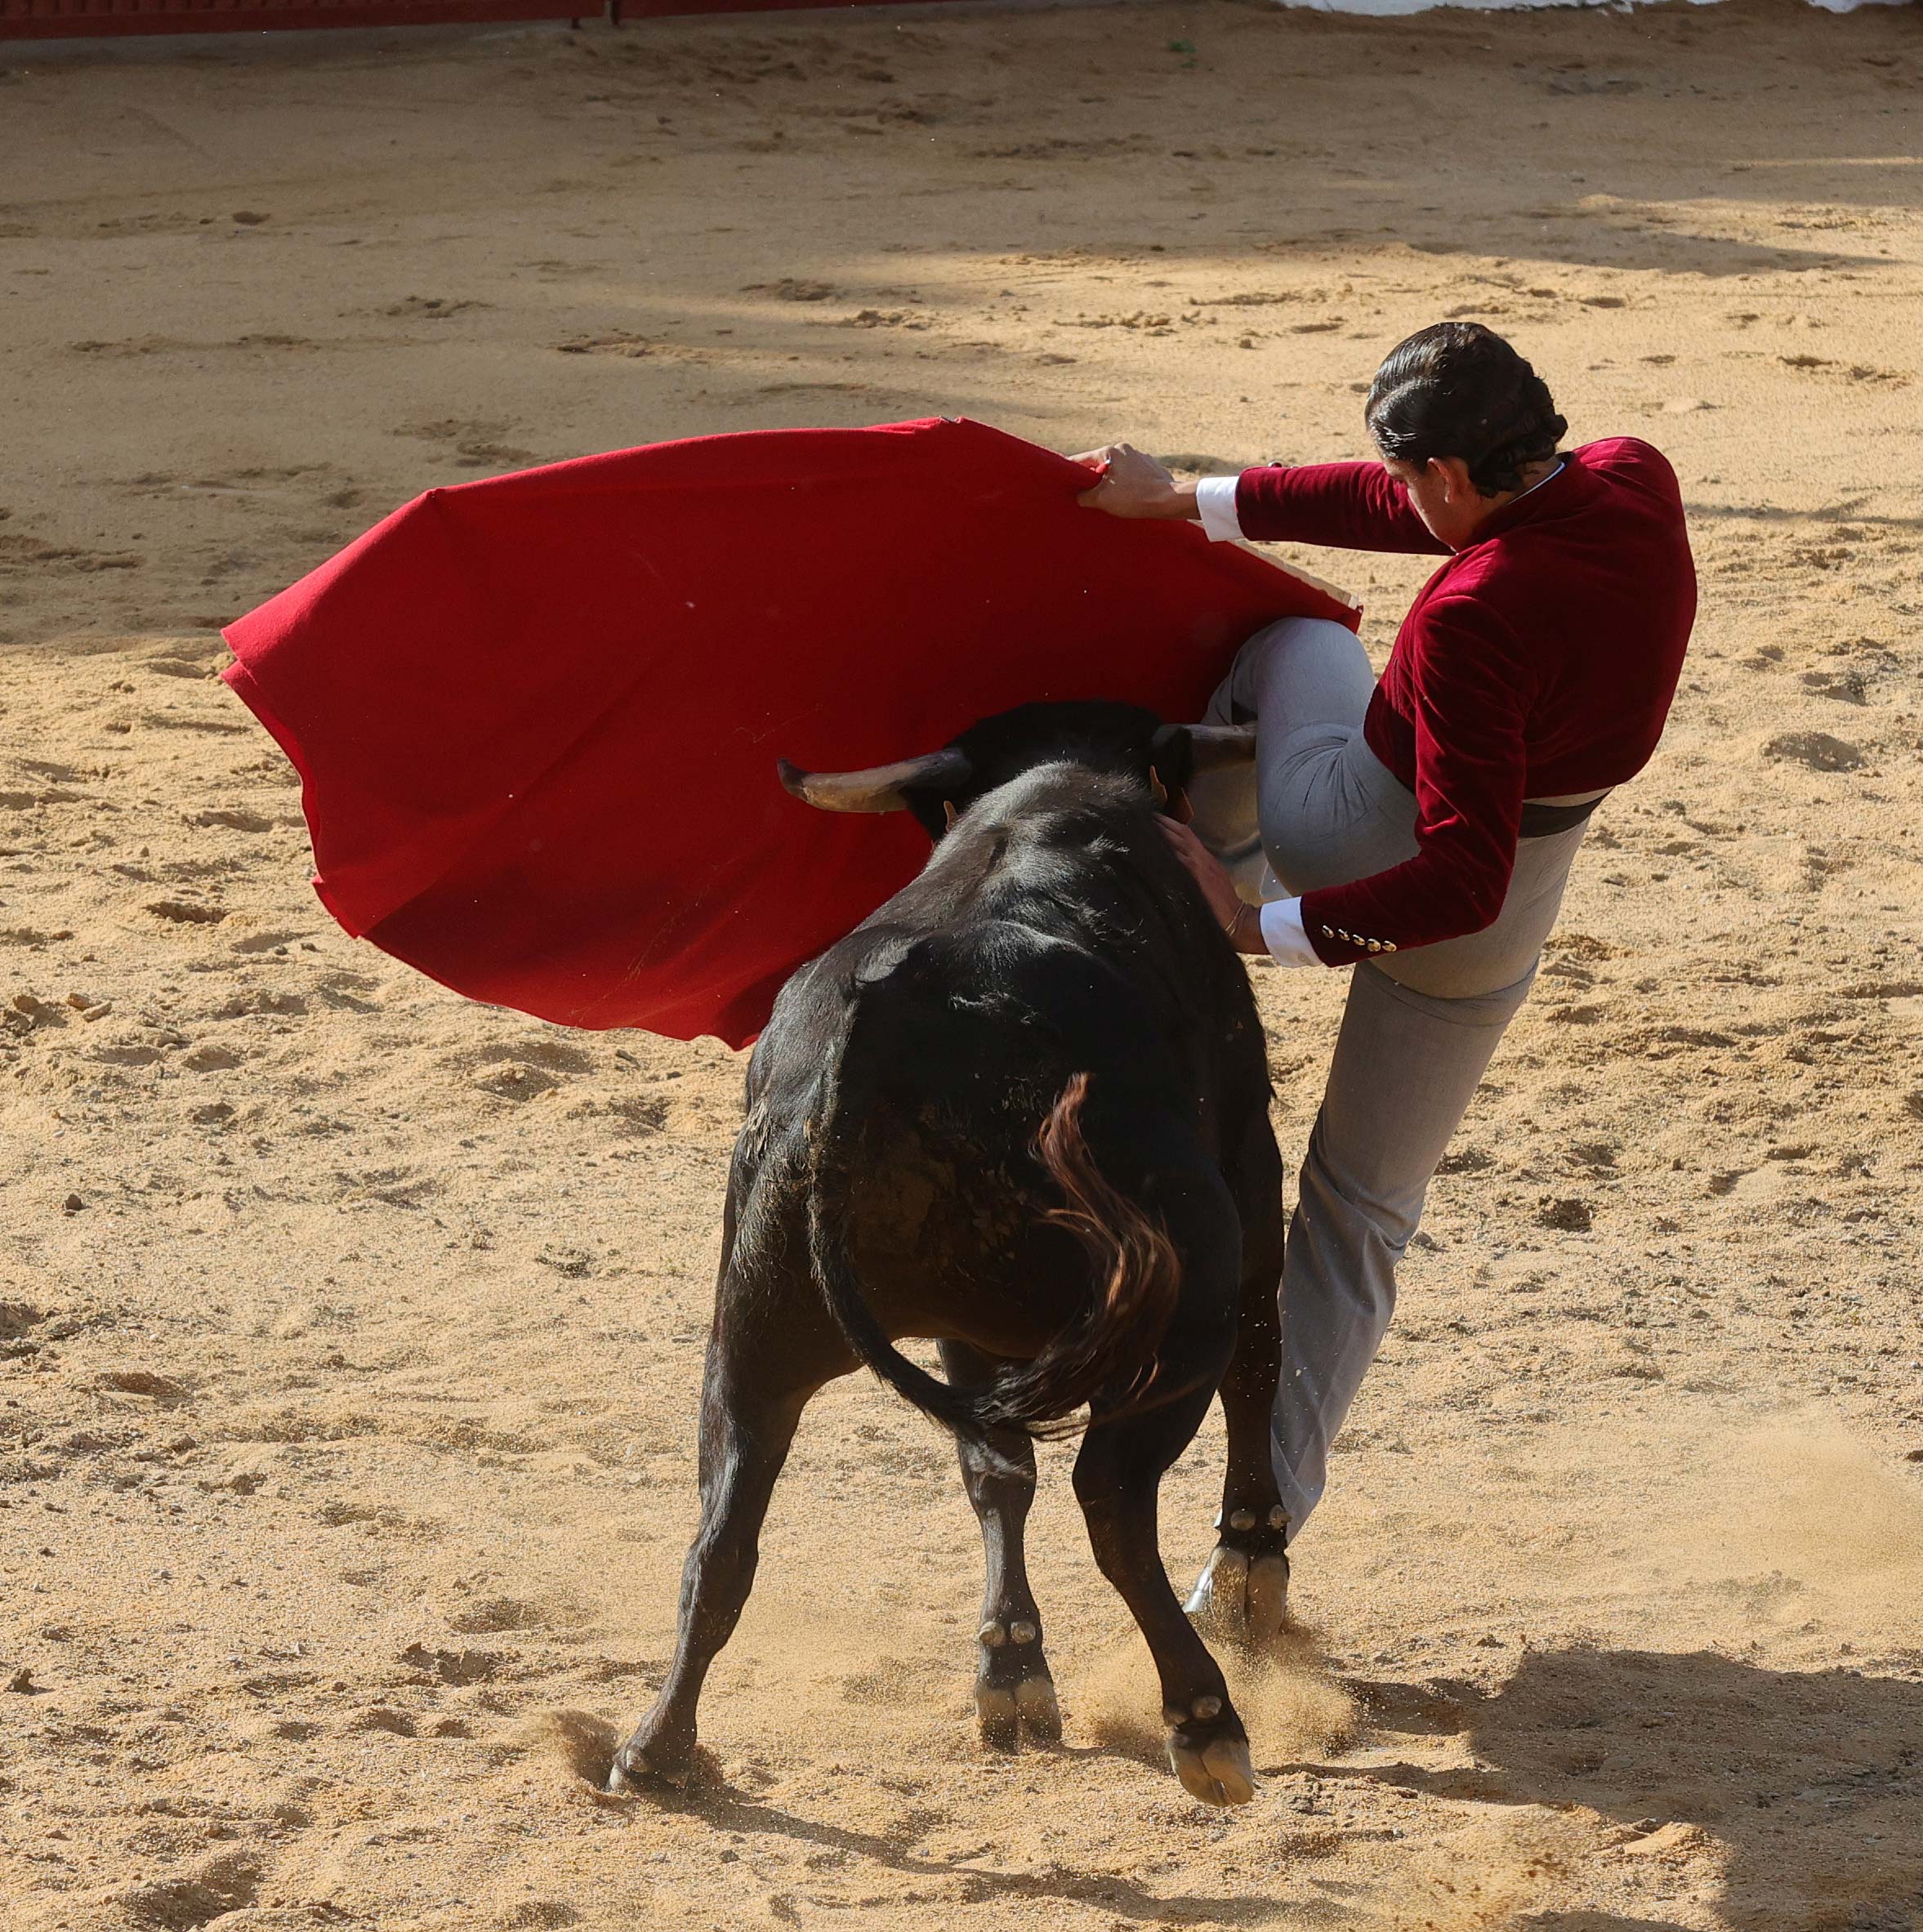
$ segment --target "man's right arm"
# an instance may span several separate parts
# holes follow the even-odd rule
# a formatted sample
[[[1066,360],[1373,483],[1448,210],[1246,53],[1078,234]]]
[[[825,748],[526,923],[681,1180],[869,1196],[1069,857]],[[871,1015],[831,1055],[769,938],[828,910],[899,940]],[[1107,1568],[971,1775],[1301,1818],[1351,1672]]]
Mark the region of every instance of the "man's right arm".
[[[1357,462],[1303,466],[1264,466],[1192,483],[1180,482],[1154,459],[1123,442],[1074,458],[1098,472],[1100,480],[1078,498],[1082,505],[1127,519],[1200,520],[1211,540],[1292,541],[1328,547],[1446,555],[1381,464]]]
[[[1447,548],[1430,533],[1400,488],[1379,462],[1342,462],[1301,466],[1265,466],[1245,470],[1237,479],[1211,479],[1198,486],[1198,499],[1211,505],[1202,515],[1205,526],[1224,520],[1222,486],[1233,483],[1234,529],[1224,533],[1258,541],[1287,541],[1334,547],[1425,554],[1448,555]]]

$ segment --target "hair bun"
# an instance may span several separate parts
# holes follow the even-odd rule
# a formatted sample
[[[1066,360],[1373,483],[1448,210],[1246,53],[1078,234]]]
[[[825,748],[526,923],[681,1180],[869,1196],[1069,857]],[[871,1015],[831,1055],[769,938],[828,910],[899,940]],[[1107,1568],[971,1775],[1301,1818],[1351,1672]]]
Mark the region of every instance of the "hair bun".
[[[1528,467],[1553,457],[1568,427],[1543,380],[1505,339],[1480,323],[1444,321],[1417,332],[1393,348],[1376,373],[1365,404],[1365,422],[1382,454],[1419,465],[1434,457],[1455,457],[1466,463],[1471,481],[1482,494],[1492,497],[1517,489]]]

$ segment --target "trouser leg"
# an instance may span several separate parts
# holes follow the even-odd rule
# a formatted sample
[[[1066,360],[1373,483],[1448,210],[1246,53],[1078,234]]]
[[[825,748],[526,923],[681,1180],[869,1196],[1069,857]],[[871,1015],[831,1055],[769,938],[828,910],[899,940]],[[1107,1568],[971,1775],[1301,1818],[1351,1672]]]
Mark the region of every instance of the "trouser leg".
[[[1415,993],[1366,962],[1354,969],[1325,1095],[1301,1173],[1298,1203],[1287,1238],[1282,1298],[1282,1372],[1273,1426],[1276,1474],[1292,1538],[1319,1500],[1326,1484],[1327,1454],[1389,1323],[1395,1301],[1395,1268],[1419,1221],[1428,1184],[1509,1022],[1525,999],[1535,969],[1498,992],[1452,998]]]
[[[1244,899],[1254,903],[1278,892],[1265,859],[1260,824],[1260,797],[1264,774],[1272,774],[1279,761],[1334,751],[1360,729],[1375,680],[1359,640],[1347,627],[1327,619],[1289,618],[1267,627],[1247,641],[1200,721],[1217,725],[1257,723],[1258,754],[1255,762],[1198,775],[1189,788],[1195,831],[1225,866]],[[1323,728],[1327,743],[1314,743],[1317,728]]]

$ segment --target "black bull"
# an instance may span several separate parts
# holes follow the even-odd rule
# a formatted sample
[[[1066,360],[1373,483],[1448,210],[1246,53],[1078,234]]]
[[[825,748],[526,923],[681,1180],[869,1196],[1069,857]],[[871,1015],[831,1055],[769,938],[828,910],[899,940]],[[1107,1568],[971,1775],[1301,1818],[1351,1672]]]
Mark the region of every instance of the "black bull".
[[[1060,1732],[1022,1546],[1034,1484],[1033,1437],[1087,1406],[1073,1480],[1097,1563],[1132,1612],[1159,1672],[1171,1767],[1198,1799],[1237,1804],[1253,1795],[1247,1737],[1219,1667],[1170,1586],[1157,1546],[1158,1483],[1192,1439],[1219,1387],[1229,1435],[1220,1538],[1189,1609],[1227,1640],[1261,1644],[1281,1626],[1286,1590],[1285,1525],[1269,1457],[1284,1222],[1263,1035],[1243,966],[1155,823],[1200,765],[1251,754],[1245,734],[1167,726],[1133,706],[1033,704],[982,722],[943,752],[869,774],[782,774],[791,792],[828,810],[911,810],[937,841],[924,871],[852,934],[792,977],[753,1055],[728,1190],[723,1254],[700,1412],[701,1526],[685,1564],[676,1656],[656,1704],[615,1758],[613,1787],[688,1769],[703,1676],[734,1627],[752,1583],[761,1523],[804,1407],[818,1388],[863,1363],[953,1432],[988,1559],[975,1699],[984,1737],[999,1746]],[[892,1345],[903,1336],[935,1340],[947,1381],[920,1370]]]

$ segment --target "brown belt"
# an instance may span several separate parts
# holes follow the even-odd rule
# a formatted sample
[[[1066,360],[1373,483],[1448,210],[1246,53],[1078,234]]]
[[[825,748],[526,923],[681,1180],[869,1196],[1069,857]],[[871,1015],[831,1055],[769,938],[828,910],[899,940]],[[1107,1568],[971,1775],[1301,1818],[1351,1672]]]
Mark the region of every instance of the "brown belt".
[[[1526,839],[1550,837],[1585,823],[1607,793],[1593,799],[1565,805],[1530,802],[1522,805],[1519,826],[1519,837]]]

